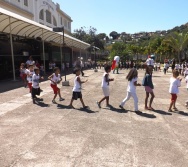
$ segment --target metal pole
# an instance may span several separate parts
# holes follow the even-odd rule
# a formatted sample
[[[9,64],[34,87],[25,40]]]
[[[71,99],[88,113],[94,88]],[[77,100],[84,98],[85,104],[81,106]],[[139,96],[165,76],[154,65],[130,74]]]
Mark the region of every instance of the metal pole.
[[[73,66],[73,62],[74,64],[73,59],[74,59],[73,54],[73,39],[72,42],[72,68]]]
[[[64,42],[64,26],[63,29],[63,48],[65,43]],[[65,82],[66,80],[66,62],[65,64]]]
[[[63,70],[62,67],[63,67],[62,62],[62,48],[61,43],[62,39],[60,34],[60,51],[61,61],[60,59],[61,63],[61,72]]]
[[[96,48],[94,46],[94,60],[96,64]]]
[[[12,35],[11,22],[11,17],[9,17],[9,21],[10,27],[9,25],[10,31],[10,37],[11,51],[12,61],[13,75],[13,80],[16,81],[15,70],[14,57],[14,53],[13,44]]]
[[[42,30],[42,41],[43,53],[43,57],[44,71],[44,75],[46,73],[46,69],[45,60],[45,49],[43,37],[43,28]]]

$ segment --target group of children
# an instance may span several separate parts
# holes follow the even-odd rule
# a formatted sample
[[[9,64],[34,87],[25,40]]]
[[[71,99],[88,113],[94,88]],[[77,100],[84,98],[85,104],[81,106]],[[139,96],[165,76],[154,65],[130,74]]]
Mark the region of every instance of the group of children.
[[[122,101],[119,106],[122,110],[127,101],[132,97],[134,100],[134,109],[136,113],[141,113],[138,109],[138,98],[136,92],[136,87],[139,86],[144,86],[146,94],[145,99],[145,109],[148,110],[154,110],[152,107],[152,103],[155,96],[153,91],[154,87],[153,85],[152,78],[153,67],[151,66],[146,66],[146,72],[142,82],[142,84],[138,83],[137,84],[138,76],[138,72],[135,67],[131,69],[126,77],[128,81],[127,91],[126,96]],[[20,73],[21,77],[25,77],[27,78],[27,82],[31,96],[33,100],[33,103],[36,103],[37,99],[36,95],[40,95],[41,90],[39,86],[39,80],[44,78],[40,76],[40,69],[37,67],[32,66],[34,65],[29,65],[28,69],[24,69],[24,64],[21,64],[20,71]],[[170,85],[169,92],[171,95],[171,100],[168,111],[172,111],[172,109],[177,110],[176,105],[177,95],[179,92],[179,88],[181,85],[182,78],[178,75],[181,73],[177,70],[173,70],[173,75],[170,79]],[[106,100],[106,105],[107,107],[111,107],[109,103],[110,90],[109,87],[111,81],[114,81],[114,79],[109,77],[109,73],[111,72],[111,67],[110,65],[106,65],[104,69],[105,71],[102,78],[102,83],[101,85],[104,96],[101,100],[96,102],[99,108],[101,108],[101,103]],[[72,98],[69,104],[70,108],[74,108],[73,103],[74,100],[80,99],[81,102],[83,106],[83,108],[87,108],[87,107],[84,103],[82,96],[81,89],[81,85],[88,81],[81,81],[80,77],[81,69],[77,68],[74,71],[75,76],[74,81],[74,85],[72,94]],[[54,96],[52,102],[56,103],[55,98],[56,100],[57,95],[59,95],[59,99],[60,101],[64,100],[61,96],[60,88],[58,88],[58,84],[62,81],[62,79],[60,75],[60,69],[57,67],[54,68],[54,73],[47,78],[50,80],[51,89],[52,88],[54,92]],[[187,84],[187,90],[188,88],[188,74],[185,79]],[[148,101],[150,95],[151,97],[149,101],[149,105],[148,106]],[[186,102],[186,106],[188,107],[188,102]]]
[[[33,103],[36,104],[38,99],[36,95],[38,95],[39,96],[41,91],[42,91],[39,86],[39,81],[42,79],[44,79],[43,76],[40,76],[40,69],[32,64],[27,67],[29,68],[25,68],[25,64],[23,62],[20,67],[20,76],[23,80],[25,84],[25,88],[27,86],[29,89],[30,94],[31,92],[31,98],[33,99]],[[87,106],[86,107],[82,98],[81,88],[81,84],[87,82],[87,80],[85,81],[81,81],[80,77],[81,69],[77,68],[74,71],[74,72],[76,76],[74,80],[74,84],[72,98],[69,106],[74,109],[73,105],[73,101],[78,99],[79,97],[84,109],[88,107]],[[61,96],[60,88],[58,88],[58,85],[62,80],[60,73],[60,69],[57,67],[56,67],[52,70],[54,71],[48,78],[50,81],[50,85],[53,90],[54,94],[54,96],[52,100],[52,103],[56,104],[55,98],[56,100],[57,95],[59,95],[59,101],[63,101],[64,100]]]
[[[187,62],[183,62],[185,63],[181,63],[177,64],[179,63],[174,64],[176,63],[172,64],[172,71],[175,70],[179,72],[179,75],[181,75],[185,77],[188,75],[188,66]],[[165,62],[164,65],[164,73],[165,75],[168,70],[170,66],[168,62]]]
[[[82,98],[81,88],[81,84],[87,82],[87,80],[85,81],[81,81],[80,77],[81,69],[77,68],[74,70],[74,74],[76,75],[74,79],[74,85],[73,89],[72,98],[69,105],[70,108],[74,108],[73,103],[73,101],[78,99],[79,98],[83,106],[83,108],[87,108],[87,107],[84,103],[83,99]],[[59,95],[59,99],[60,101],[64,100],[61,96],[60,89],[57,85],[62,81],[62,79],[60,75],[60,69],[57,67],[54,68],[54,73],[47,78],[51,81],[51,86],[54,92],[54,97],[52,101],[54,103],[56,103],[55,98],[56,100],[57,94]]]
[[[136,113],[140,113],[140,111],[138,109],[138,98],[136,92],[136,87],[139,86],[145,86],[146,95],[145,102],[145,109],[150,110],[154,110],[151,105],[153,105],[152,104],[154,97],[153,89],[154,89],[152,81],[152,75],[153,67],[149,66],[147,66],[146,70],[146,74],[143,80],[143,84],[137,83],[138,77],[138,72],[135,67],[131,69],[126,77],[127,81],[128,79],[127,93],[126,97],[123,99],[119,106],[121,109],[125,109],[123,108],[126,102],[132,97],[134,100],[134,109]],[[115,80],[109,78],[109,74],[111,70],[111,66],[106,66],[105,68],[105,72],[103,75],[102,84],[102,88],[104,96],[101,100],[96,102],[99,108],[101,108],[101,105],[102,101],[106,100],[106,106],[109,107],[110,107],[109,102],[109,97],[110,93],[109,88],[109,82]],[[149,94],[151,94],[151,98],[148,107],[148,102]]]
[[[127,81],[128,79],[127,93],[126,97],[123,99],[119,106],[122,110],[127,101],[132,97],[134,100],[134,109],[136,113],[140,113],[142,112],[138,110],[138,98],[136,92],[136,87],[139,86],[144,86],[145,88],[146,95],[145,100],[145,110],[154,110],[152,107],[152,103],[154,99],[155,96],[153,91],[154,87],[153,85],[152,78],[153,66],[146,66],[146,72],[142,82],[142,84],[138,83],[137,84],[138,75],[138,71],[134,68],[131,69],[126,77]],[[178,75],[180,75],[180,73],[177,69],[173,71],[173,75],[170,79],[170,83],[169,92],[171,95],[171,100],[168,111],[172,113],[172,109],[175,111],[179,110],[176,107],[177,95],[179,92],[179,88],[181,85],[182,78]],[[109,103],[109,94],[110,96],[109,87],[109,82],[115,80],[109,78],[109,74],[111,70],[111,68],[110,66],[106,66],[105,68],[105,72],[103,75],[102,84],[102,88],[104,96],[101,100],[96,102],[99,108],[101,108],[101,105],[102,101],[106,100],[106,106],[110,106]],[[185,78],[185,80],[187,84],[187,91],[188,89],[188,74]],[[149,94],[151,97],[149,101],[149,106],[148,104]],[[188,102],[187,100],[186,105],[188,108]]]
[[[35,95],[40,95],[41,90],[42,91],[39,86],[39,83],[41,79],[44,79],[43,76],[40,76],[40,72],[41,72],[39,68],[38,67],[33,65],[34,64],[28,65],[28,68],[26,68],[24,63],[21,63],[20,70],[20,76],[24,82],[26,88],[27,87],[28,87],[31,94],[32,100],[33,98],[33,103],[36,103],[37,96]]]

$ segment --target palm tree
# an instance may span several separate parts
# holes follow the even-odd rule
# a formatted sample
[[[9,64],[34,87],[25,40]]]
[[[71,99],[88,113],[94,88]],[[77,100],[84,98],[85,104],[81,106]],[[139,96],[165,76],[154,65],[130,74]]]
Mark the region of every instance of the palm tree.
[[[186,33],[180,33],[174,32],[174,33],[167,37],[168,38],[163,41],[175,50],[175,51],[178,55],[179,64],[181,61],[181,53],[185,50],[188,45],[188,34]]]

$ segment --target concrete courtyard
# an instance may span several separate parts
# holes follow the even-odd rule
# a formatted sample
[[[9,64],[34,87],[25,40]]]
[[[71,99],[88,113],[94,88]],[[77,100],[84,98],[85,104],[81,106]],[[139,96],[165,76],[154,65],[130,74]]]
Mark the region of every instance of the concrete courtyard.
[[[70,103],[74,75],[72,74],[67,76],[71,86],[67,87],[61,87],[61,91],[62,95],[65,100],[56,104],[52,104],[53,93],[49,81],[42,82],[40,85],[43,90],[41,96],[44,100],[37,105],[34,105],[27,89],[23,87],[0,93],[0,167],[188,167],[188,111],[184,105],[186,100],[188,100],[185,81],[183,80],[180,89],[180,94],[177,101],[178,112],[169,113],[168,108],[170,100],[170,96],[168,92],[170,73],[165,76],[162,72],[154,72],[153,77],[155,98],[153,105],[154,111],[148,111],[144,110],[144,104],[145,92],[143,87],[137,87],[137,92],[139,99],[139,108],[143,113],[139,115],[133,112],[133,100],[128,101],[124,108],[127,110],[121,110],[118,106],[126,94],[127,81],[125,79],[128,70],[121,70],[119,74],[109,74],[116,80],[110,83],[111,96],[110,97],[110,102],[113,107],[109,110],[103,102],[102,109],[97,109],[96,100],[100,100],[103,97],[101,87],[100,88],[102,78],[103,70],[95,73],[92,69],[85,72],[86,77],[82,77],[83,80],[88,79],[87,83],[83,85],[83,99],[90,109],[84,110],[80,109],[81,105],[80,101],[75,101],[74,105],[77,109],[70,109],[66,106]],[[139,82],[141,83],[145,72],[139,69]]]

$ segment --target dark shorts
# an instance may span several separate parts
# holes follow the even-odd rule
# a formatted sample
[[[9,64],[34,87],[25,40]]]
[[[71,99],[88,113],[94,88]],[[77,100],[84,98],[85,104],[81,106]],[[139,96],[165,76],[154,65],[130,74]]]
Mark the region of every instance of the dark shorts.
[[[72,97],[72,99],[77,100],[78,98],[82,98],[82,93],[80,92],[73,92]]]
[[[40,93],[40,88],[33,88],[32,86],[32,92],[31,92],[33,100],[35,97],[36,99],[36,95],[38,95],[39,97]]]

